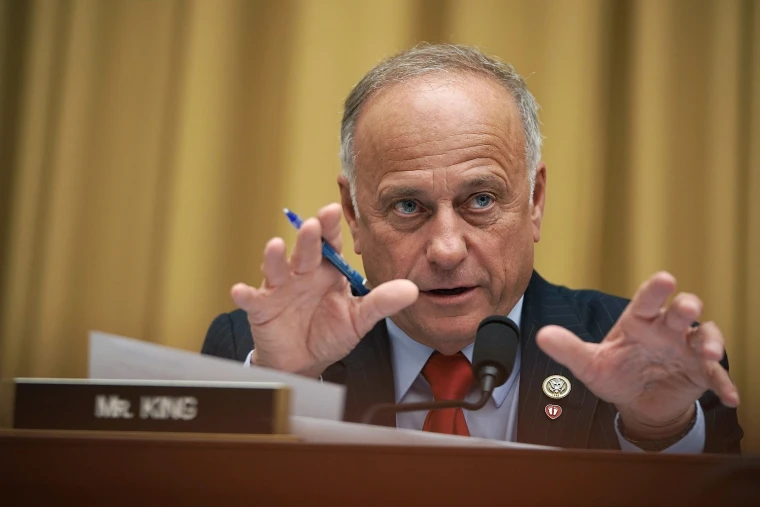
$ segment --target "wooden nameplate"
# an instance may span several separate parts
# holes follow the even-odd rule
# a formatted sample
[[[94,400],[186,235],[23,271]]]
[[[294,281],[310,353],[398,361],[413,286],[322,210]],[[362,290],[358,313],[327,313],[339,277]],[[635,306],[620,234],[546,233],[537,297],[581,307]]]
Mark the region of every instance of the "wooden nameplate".
[[[154,381],[148,380],[63,379],[15,378],[12,427],[18,429],[41,430],[72,430],[95,431],[237,434],[278,435],[289,434],[290,388],[284,384],[263,382]]]

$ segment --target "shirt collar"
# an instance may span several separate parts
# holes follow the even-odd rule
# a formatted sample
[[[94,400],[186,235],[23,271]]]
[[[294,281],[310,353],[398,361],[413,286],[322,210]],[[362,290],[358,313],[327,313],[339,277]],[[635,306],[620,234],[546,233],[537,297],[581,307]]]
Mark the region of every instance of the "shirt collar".
[[[396,403],[403,399],[420,373],[432,353],[433,349],[412,339],[388,317],[386,323],[390,340],[396,398]],[[519,354],[509,380],[504,384],[496,388],[492,395],[497,407],[501,405],[506,397],[513,381],[519,371]],[[507,316],[520,328],[522,310],[524,296],[522,296]],[[462,353],[467,357],[468,361],[472,362],[474,343],[462,349]]]

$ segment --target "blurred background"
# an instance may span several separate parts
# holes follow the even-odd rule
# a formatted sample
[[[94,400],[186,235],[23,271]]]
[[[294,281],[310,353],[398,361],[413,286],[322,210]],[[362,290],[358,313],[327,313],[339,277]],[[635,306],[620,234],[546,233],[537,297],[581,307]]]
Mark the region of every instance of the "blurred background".
[[[753,0],[517,0],[507,1],[463,0],[0,0],[0,376],[86,376],[87,330],[96,329],[199,352],[208,325],[217,314],[234,309],[228,290],[238,280],[259,285],[263,245],[278,234],[292,246],[295,235],[280,211],[286,205],[305,217],[337,198],[339,134],[342,101],[359,78],[382,58],[422,41],[472,44],[517,66],[540,103],[548,176],[547,209],[535,266],[549,281],[577,288],[596,288],[629,298],[643,280],[662,268],[676,275],[681,290],[696,292],[706,303],[704,320],[715,320],[725,333],[733,378],[740,388],[745,451],[760,452],[760,324],[753,314],[760,306],[760,2]],[[362,261],[348,250],[345,257],[358,268]]]

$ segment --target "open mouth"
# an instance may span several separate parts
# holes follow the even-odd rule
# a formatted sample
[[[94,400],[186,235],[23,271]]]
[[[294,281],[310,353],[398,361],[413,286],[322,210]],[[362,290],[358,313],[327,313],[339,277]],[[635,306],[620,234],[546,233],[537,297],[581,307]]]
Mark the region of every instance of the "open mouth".
[[[474,287],[455,287],[457,288],[437,289],[433,289],[425,292],[436,295],[443,296],[453,296],[463,294],[470,291],[474,290]]]

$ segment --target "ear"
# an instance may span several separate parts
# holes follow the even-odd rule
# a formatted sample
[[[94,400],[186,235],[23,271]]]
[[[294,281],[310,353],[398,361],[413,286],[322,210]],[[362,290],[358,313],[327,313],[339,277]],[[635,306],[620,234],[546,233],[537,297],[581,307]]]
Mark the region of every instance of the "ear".
[[[546,165],[542,160],[537,166],[531,211],[531,218],[533,230],[533,238],[536,243],[540,241],[540,233],[544,211],[546,188]]]
[[[354,246],[354,252],[359,255],[361,255],[361,248],[358,231],[358,223],[355,209],[354,208],[350,193],[350,186],[346,176],[340,174],[337,180],[341,196],[341,202],[344,216],[347,220],[352,237]]]

